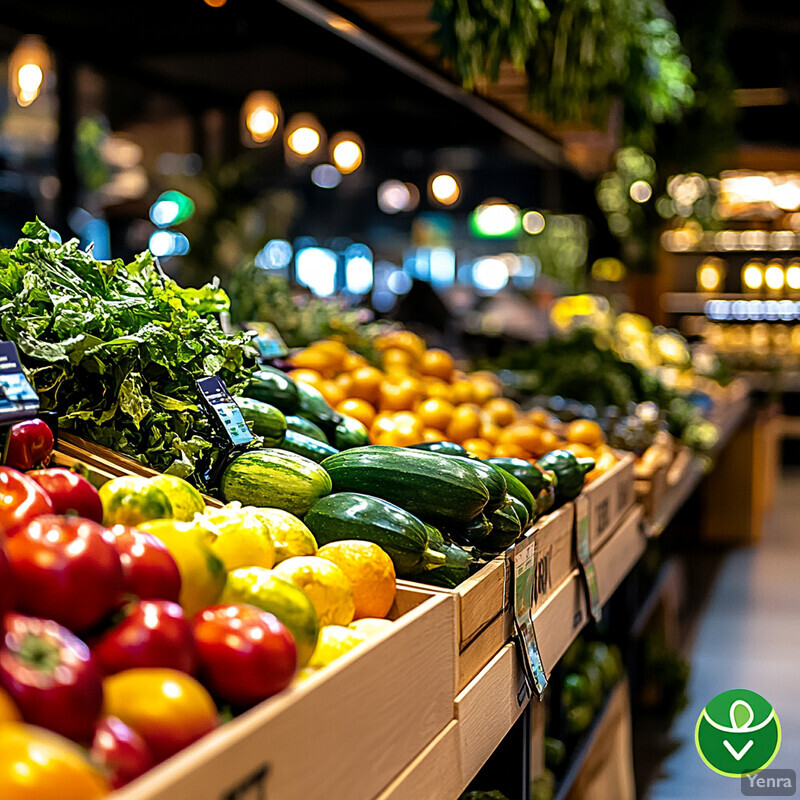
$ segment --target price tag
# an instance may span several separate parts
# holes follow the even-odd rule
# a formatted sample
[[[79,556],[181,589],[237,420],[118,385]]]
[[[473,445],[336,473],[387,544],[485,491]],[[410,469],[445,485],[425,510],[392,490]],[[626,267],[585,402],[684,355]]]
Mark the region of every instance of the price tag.
[[[254,438],[239,408],[230,394],[224,382],[216,376],[210,376],[196,380],[199,391],[201,402],[209,416],[216,430],[234,445],[244,445],[250,443]]]
[[[523,668],[536,693],[540,698],[547,685],[548,680],[541,660],[531,613],[532,608],[535,572],[535,541],[531,538],[524,548],[510,548],[506,553],[506,568],[513,577],[512,597],[514,613],[514,622],[516,634],[522,657]]]
[[[36,393],[28,381],[22,369],[16,347],[11,341],[1,341],[0,346],[0,422],[11,422],[29,418],[36,416],[39,408],[39,400]]]
[[[284,358],[289,354],[289,350],[275,326],[269,323],[261,322],[250,322],[245,325],[249,331],[254,331],[256,334],[251,341],[258,351],[261,359],[265,361],[277,358]]]
[[[590,539],[590,503],[588,497],[580,495],[575,499],[575,547],[582,574],[589,607],[593,618],[598,622],[602,619],[602,610],[599,599],[596,570],[591,556]]]

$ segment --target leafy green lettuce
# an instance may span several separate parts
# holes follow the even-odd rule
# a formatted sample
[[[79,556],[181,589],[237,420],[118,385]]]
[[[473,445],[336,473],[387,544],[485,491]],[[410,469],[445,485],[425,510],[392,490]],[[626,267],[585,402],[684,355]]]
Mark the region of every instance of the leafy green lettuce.
[[[163,273],[149,252],[139,254],[130,265],[120,260],[98,261],[80,249],[76,240],[61,244],[49,241],[50,229],[38,220],[25,224],[22,237],[12,249],[0,250],[0,323],[4,337],[16,343],[44,410],[56,410],[62,428],[131,456],[156,469],[192,479],[202,486],[198,467],[216,457],[209,424],[197,405],[196,377],[218,375],[234,393],[250,378],[255,356],[244,335],[225,335],[211,313],[227,309],[228,297],[215,283],[198,289],[183,289]]]

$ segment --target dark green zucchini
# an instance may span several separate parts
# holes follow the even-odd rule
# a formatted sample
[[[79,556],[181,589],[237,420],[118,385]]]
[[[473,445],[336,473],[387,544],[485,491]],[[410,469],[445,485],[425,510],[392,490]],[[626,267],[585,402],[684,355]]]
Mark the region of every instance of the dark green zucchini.
[[[557,481],[555,487],[555,497],[558,504],[571,500],[578,496],[583,488],[585,477],[595,466],[595,461],[591,458],[578,458],[569,450],[555,450],[542,457],[535,463],[543,469],[551,471],[555,474]]]
[[[298,382],[297,384],[299,405],[297,414],[310,421],[322,429],[328,437],[328,441],[334,438],[336,428],[342,420],[342,416],[330,406],[319,391],[311,385]]]
[[[459,444],[447,441],[438,441],[434,442],[424,442],[409,446],[414,449],[446,455],[466,457],[469,457],[469,452]]]
[[[507,494],[510,498],[514,498],[526,508],[526,519],[533,519],[536,509],[536,502],[532,494],[522,482],[512,474],[496,464],[492,464],[494,468],[500,471],[503,475],[506,481]]]
[[[254,373],[249,383],[244,387],[243,395],[270,404],[285,414],[295,414],[299,408],[300,403],[297,385],[285,374],[279,370],[269,366],[265,366]]]
[[[295,415],[286,416],[287,429],[294,431],[318,440],[327,444],[328,442],[327,438],[322,430],[312,422],[302,417]]]
[[[339,450],[344,450],[370,445],[369,432],[365,425],[358,420],[343,414],[342,420],[336,427],[334,437],[334,446]]]
[[[348,492],[342,492],[328,496],[314,504],[304,517],[304,523],[311,531],[319,546],[332,542],[351,539],[373,542],[382,548],[392,559],[397,577],[406,577],[445,563],[446,559],[442,553],[429,547],[428,532],[421,521],[403,509],[373,496]]]
[[[410,577],[409,579],[423,584],[452,589],[456,587],[470,576],[474,558],[469,552],[456,545],[444,543],[440,544],[432,544],[431,548],[443,553],[446,557],[446,562],[442,565]]]
[[[481,551],[489,553],[498,553],[502,552],[512,545],[520,536],[522,532],[520,520],[513,507],[509,505],[496,511],[488,517],[492,527],[491,532],[477,546]]]
[[[281,443],[276,445],[277,449],[292,452],[310,459],[315,462],[320,463],[330,456],[339,452],[336,448],[309,436],[293,431],[286,431],[285,435]]]
[[[342,452],[325,460],[322,465],[329,473],[337,492],[359,492],[379,497],[435,524],[455,524],[469,521],[482,512],[489,499],[489,493],[479,478],[473,465],[461,459],[413,449],[372,445]]]
[[[426,523],[423,523],[428,533],[429,542],[432,544],[444,544],[445,542],[444,536],[440,530],[434,526],[430,525]]]
[[[511,458],[491,458],[488,462],[497,465],[518,479],[530,492],[535,502],[537,518],[551,509],[555,502],[555,488],[557,481],[555,474],[551,471],[521,459]]]
[[[235,401],[252,432],[257,436],[261,437],[265,446],[273,446],[279,443],[283,438],[287,429],[286,419],[282,412],[270,404],[248,397],[235,397]]]
[[[480,548],[483,541],[490,535],[492,528],[492,524],[484,513],[470,521],[459,525],[446,528],[443,532],[455,543],[464,546],[472,546]]]
[[[528,513],[528,511],[525,505],[513,495],[509,494],[510,505],[514,510],[519,518],[521,529],[523,532],[527,530],[532,521]]]
[[[453,455],[447,457],[464,463],[466,467],[473,469],[476,475],[486,488],[489,494],[489,498],[483,510],[483,514],[489,514],[507,504],[507,486],[505,478],[501,470],[492,465],[482,461]]]

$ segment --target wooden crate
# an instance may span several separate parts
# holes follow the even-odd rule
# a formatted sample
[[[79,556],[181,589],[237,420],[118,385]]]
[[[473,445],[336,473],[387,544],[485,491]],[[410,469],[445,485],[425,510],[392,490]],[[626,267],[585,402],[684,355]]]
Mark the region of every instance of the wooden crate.
[[[572,502],[567,504],[540,519],[531,537],[535,540],[535,577],[533,604],[534,609],[541,607],[578,565],[573,545],[573,531],[575,508]]]
[[[612,534],[627,511],[635,503],[634,478],[635,455],[627,452],[616,465],[604,475],[585,488],[575,501],[576,507],[576,519],[583,513],[589,513],[590,546],[593,553]]]
[[[265,797],[295,800],[341,797],[350,800],[373,800],[453,719],[456,614],[455,599],[445,594],[400,588],[394,610],[399,619],[393,629],[348,654],[299,685],[263,703],[210,734],[111,797],[115,800],[177,800],[181,798],[224,800]]]
[[[668,487],[667,478],[671,464],[664,464],[647,474],[637,475],[634,482],[634,486],[637,503],[642,506],[646,519],[653,519],[657,510],[661,504]]]
[[[644,552],[647,540],[642,526],[643,508],[637,504],[627,514],[618,528],[593,557],[597,578],[598,590],[601,604],[605,604],[622,581],[632,569]]]

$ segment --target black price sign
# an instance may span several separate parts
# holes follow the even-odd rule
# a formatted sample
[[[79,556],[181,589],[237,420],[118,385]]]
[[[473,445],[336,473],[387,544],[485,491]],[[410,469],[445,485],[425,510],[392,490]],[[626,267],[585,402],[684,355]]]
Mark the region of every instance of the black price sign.
[[[28,381],[22,369],[16,347],[11,341],[1,341],[0,346],[0,423],[11,422],[36,416],[39,408],[39,400],[36,393]]]
[[[245,445],[251,442],[254,438],[239,408],[230,394],[224,382],[216,376],[210,376],[196,380],[200,395],[201,403],[210,417],[216,430],[234,445]]]

